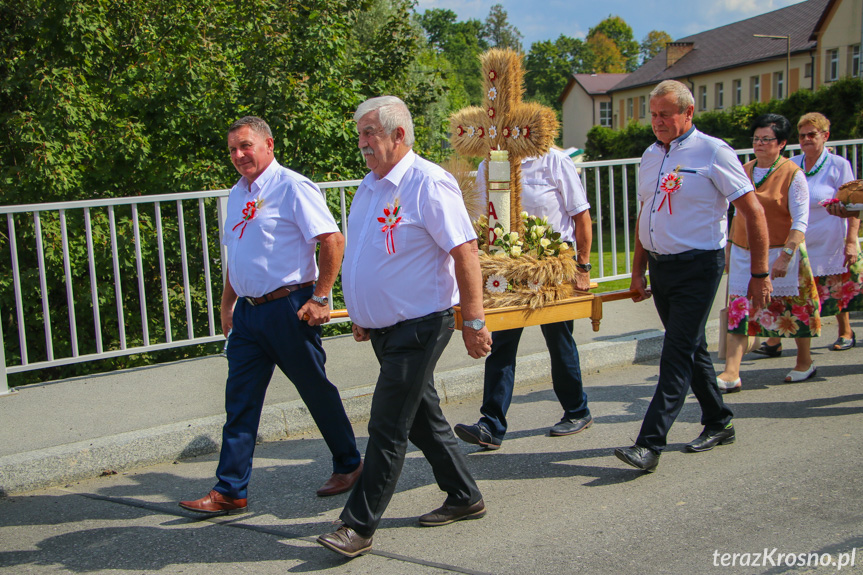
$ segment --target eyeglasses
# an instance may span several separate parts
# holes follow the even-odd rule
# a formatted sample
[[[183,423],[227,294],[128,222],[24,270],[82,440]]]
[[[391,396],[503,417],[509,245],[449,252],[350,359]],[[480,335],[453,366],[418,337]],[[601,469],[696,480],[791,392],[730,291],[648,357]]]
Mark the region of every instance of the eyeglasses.
[[[810,139],[814,139],[819,135],[823,133],[822,131],[816,131],[813,131],[805,133],[799,133],[799,139],[802,140]]]
[[[777,140],[778,139],[774,137],[772,138],[765,138],[753,137],[752,139],[752,143],[755,144],[769,144],[769,143]]]

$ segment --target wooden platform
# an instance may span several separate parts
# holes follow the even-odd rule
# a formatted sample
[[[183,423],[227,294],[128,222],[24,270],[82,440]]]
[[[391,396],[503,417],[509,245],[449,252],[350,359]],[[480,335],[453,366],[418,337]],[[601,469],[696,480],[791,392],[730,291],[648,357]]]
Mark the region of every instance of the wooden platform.
[[[486,324],[489,331],[497,331],[585,318],[591,318],[593,331],[599,331],[600,322],[602,318],[602,302],[632,298],[633,292],[627,290],[598,294],[593,294],[589,292],[578,292],[578,295],[532,311],[528,307],[520,306],[484,309]],[[459,306],[454,306],[456,329],[462,330],[463,320]],[[346,309],[338,309],[331,312],[332,319],[349,317]]]
[[[602,301],[612,301],[629,298],[633,295],[629,290],[620,291],[601,294],[594,294],[587,292],[579,292],[576,296],[533,310],[523,306],[484,309],[486,324],[489,331],[497,331],[585,318],[591,318],[593,331],[599,331],[600,322],[602,318]],[[463,320],[459,306],[455,306],[455,329],[462,329]]]

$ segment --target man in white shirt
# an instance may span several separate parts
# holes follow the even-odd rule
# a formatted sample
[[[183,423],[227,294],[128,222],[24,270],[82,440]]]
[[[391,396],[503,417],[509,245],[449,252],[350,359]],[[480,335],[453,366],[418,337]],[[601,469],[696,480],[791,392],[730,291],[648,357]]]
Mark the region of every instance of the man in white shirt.
[[[266,391],[276,364],[293,383],[319,428],[333,456],[333,474],[316,493],[321,497],[348,491],[358,479],[362,465],[352,429],[337,389],[326,377],[320,325],[329,321],[330,309],[327,297],[338,275],[345,243],[319,189],[307,178],[280,165],[274,158],[274,141],[269,126],[262,119],[250,116],[240,119],[228,128],[228,145],[233,164],[242,177],[230,192],[223,238],[227,251],[227,270],[221,304],[221,325],[227,339],[228,376],[226,386],[226,419],[215,487],[202,499],[180,502],[182,508],[209,515],[241,513],[247,509],[247,487],[250,479],[255,442]],[[315,245],[320,244],[320,277],[315,259]]]
[[[371,550],[373,535],[392,496],[404,462],[408,439],[421,450],[433,468],[437,484],[448,494],[443,506],[419,518],[420,525],[433,526],[482,517],[486,512],[483,499],[443,413],[434,387],[433,370],[454,329],[453,304],[460,304],[465,323],[462,336],[469,355],[476,359],[488,354],[492,340],[484,324],[481,277],[476,238],[455,179],[443,169],[417,156],[411,149],[414,141],[412,120],[406,105],[397,97],[385,96],[364,101],[355,113],[361,151],[371,172],[366,176],[352,200],[342,283],[356,341],[370,340],[381,367],[372,402],[369,425],[369,439],[362,473],[341,515],[342,525],[334,532],[318,537],[319,544],[350,558]]]
[[[561,239],[572,244],[576,252],[577,275],[574,281],[576,289],[588,290],[590,286],[590,252],[592,240],[592,225],[588,201],[575,165],[569,157],[559,150],[553,149],[539,158],[526,158],[521,161],[522,181],[521,208],[532,216],[546,217],[551,228],[561,234]],[[523,328],[493,332],[492,337],[492,350],[485,363],[483,402],[481,408],[482,418],[474,425],[456,424],[455,434],[464,441],[492,450],[499,449],[507,428],[506,415],[512,399],[518,346]],[[550,354],[553,389],[564,411],[562,419],[550,429],[550,436],[566,436],[581,432],[592,424],[592,419],[584,392],[577,347],[572,335],[574,322],[570,320],[540,326]],[[481,194],[485,194],[485,160],[478,168],[477,187]]]
[[[702,410],[703,434],[686,446],[693,452],[708,451],[717,445],[734,443],[735,437],[731,410],[725,405],[716,383],[716,376],[706,344],[705,325],[724,270],[728,203],[732,203],[746,222],[752,257],[749,297],[758,307],[766,305],[771,289],[767,260],[767,226],[762,206],[751,192],[753,188],[733,150],[723,141],[700,133],[692,124],[694,101],[691,92],[680,82],[669,80],[661,83],[650,93],[650,107],[653,130],[658,140],[645,151],[640,165],[638,194],[641,207],[638,218],[631,287],[637,293],[632,301],[643,301],[652,295],[665,330],[658,383],[634,446],[615,449],[615,455],[626,463],[647,472],[654,471],[667,441],[667,434],[683,405],[690,386]],[[647,288],[646,271],[649,266],[651,289]]]

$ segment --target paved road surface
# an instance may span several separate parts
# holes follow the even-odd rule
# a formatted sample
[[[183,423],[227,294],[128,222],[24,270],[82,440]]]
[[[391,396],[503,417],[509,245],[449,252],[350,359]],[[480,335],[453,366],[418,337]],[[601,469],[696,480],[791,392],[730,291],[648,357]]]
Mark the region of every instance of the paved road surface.
[[[313,543],[315,536],[330,529],[348,496],[318,499],[313,492],[330,472],[326,449],[317,434],[259,445],[252,481],[249,514],[203,521],[177,507],[176,501],[200,497],[212,487],[216,456],[209,455],[0,499],[0,574],[94,573],[275,574],[312,572],[365,575],[470,573],[475,574],[540,574],[863,573],[863,349],[829,353],[822,345],[814,350],[819,374],[801,385],[781,382],[793,358],[745,360],[744,391],[728,397],[736,413],[737,443],[700,454],[685,454],[682,446],[701,432],[698,407],[691,395],[673,431],[656,473],[646,475],[625,466],[613,456],[613,448],[631,444],[652,393],[657,371],[655,363],[604,370],[589,377],[587,391],[596,424],[580,436],[548,438],[547,429],[561,414],[548,383],[518,388],[511,410],[511,429],[500,451],[482,453],[463,445],[490,512],[484,519],[435,528],[419,528],[415,517],[438,506],[443,499],[421,454],[412,449],[370,555],[347,561]],[[780,554],[812,553],[820,560],[849,562],[854,553],[855,566],[788,567]],[[444,406],[451,424],[478,419],[478,397]],[[736,567],[720,567],[724,554],[742,554]],[[363,424],[355,426],[364,447],[366,436]],[[860,319],[853,321],[858,333],[863,333]],[[768,549],[768,559],[754,556]]]

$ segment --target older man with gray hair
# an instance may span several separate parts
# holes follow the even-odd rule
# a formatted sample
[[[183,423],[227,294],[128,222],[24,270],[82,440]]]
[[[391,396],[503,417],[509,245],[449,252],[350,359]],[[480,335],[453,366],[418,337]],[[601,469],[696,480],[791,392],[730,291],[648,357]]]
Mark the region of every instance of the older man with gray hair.
[[[435,366],[454,330],[453,304],[460,304],[464,321],[463,338],[468,354],[475,359],[485,356],[491,349],[491,337],[484,325],[481,276],[476,237],[454,176],[412,152],[414,136],[411,115],[404,103],[396,97],[384,96],[364,101],[355,113],[361,151],[371,172],[364,178],[353,199],[349,219],[349,235],[342,276],[344,294],[356,342],[370,340],[381,369],[372,400],[364,468],[340,517],[343,523],[335,532],[319,536],[318,543],[349,558],[370,551],[373,535],[392,496],[404,462],[408,440],[419,447],[431,465],[439,487],[448,494],[443,506],[418,518],[421,526],[442,526],[458,520],[480,518],[487,512],[481,495],[439,404],[433,376]]]
[[[759,308],[767,304],[771,290],[767,251],[767,225],[762,207],[752,192],[753,188],[732,148],[722,141],[699,132],[692,124],[694,102],[691,92],[680,82],[669,80],[659,84],[649,95],[652,127],[658,141],[645,150],[640,166],[638,190],[640,209],[637,225],[631,289],[637,292],[632,301],[643,301],[652,295],[665,331],[658,383],[634,446],[616,449],[615,455],[626,463],[647,472],[654,471],[667,441],[668,431],[682,408],[690,386],[701,408],[703,433],[685,447],[692,452],[708,451],[717,445],[734,443],[735,437],[731,411],[724,403],[716,382],[716,376],[706,344],[705,325],[725,267],[728,203],[734,204],[739,218],[744,217],[751,248],[751,276],[748,297]],[[651,290],[647,288],[646,272],[649,267]]]

